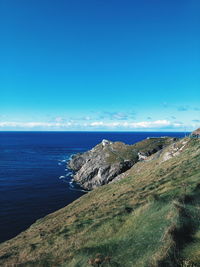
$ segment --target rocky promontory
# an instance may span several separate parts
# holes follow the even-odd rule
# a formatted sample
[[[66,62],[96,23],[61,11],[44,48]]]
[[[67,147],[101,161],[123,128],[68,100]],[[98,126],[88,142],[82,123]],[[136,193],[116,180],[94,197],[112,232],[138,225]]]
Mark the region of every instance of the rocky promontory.
[[[90,190],[102,185],[110,183],[114,179],[119,175],[123,173],[132,167],[136,163],[147,159],[151,155],[162,149],[166,146],[176,141],[176,138],[164,137],[158,138],[148,138],[144,140],[133,145],[128,145],[122,142],[113,142],[106,140],[101,140],[103,141],[92,149],[84,153],[74,155],[68,164],[68,167],[74,171],[74,179],[78,184],[85,189]]]
[[[192,132],[191,135],[193,137],[200,138],[200,128],[198,128],[198,129]]]

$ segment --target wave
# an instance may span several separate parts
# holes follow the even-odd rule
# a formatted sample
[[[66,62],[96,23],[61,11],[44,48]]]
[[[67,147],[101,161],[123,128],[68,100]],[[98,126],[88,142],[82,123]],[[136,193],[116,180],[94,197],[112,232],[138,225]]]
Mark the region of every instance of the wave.
[[[72,177],[73,175],[73,173],[72,172],[67,170],[65,176],[68,177]]]
[[[76,191],[88,193],[89,191],[83,189],[79,189],[74,187],[70,187],[68,188],[72,191]]]

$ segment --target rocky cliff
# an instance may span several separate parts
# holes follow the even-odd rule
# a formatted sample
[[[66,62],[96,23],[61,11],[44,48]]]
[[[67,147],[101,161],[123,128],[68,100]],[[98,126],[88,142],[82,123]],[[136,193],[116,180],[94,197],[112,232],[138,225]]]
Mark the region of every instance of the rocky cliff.
[[[149,156],[158,151],[162,149],[166,146],[176,141],[176,138],[162,137],[160,138],[150,138],[137,143],[133,145],[128,145],[124,143],[120,142],[113,142],[106,140],[104,140],[99,144],[89,151],[84,153],[75,155],[71,160],[68,165],[75,172],[74,176],[74,180],[80,184],[84,188],[90,190],[102,185],[110,183],[114,179],[119,175],[130,169],[133,165],[139,161],[146,160]]]
[[[196,129],[195,131],[193,131],[191,135],[195,137],[200,137],[200,128]]]

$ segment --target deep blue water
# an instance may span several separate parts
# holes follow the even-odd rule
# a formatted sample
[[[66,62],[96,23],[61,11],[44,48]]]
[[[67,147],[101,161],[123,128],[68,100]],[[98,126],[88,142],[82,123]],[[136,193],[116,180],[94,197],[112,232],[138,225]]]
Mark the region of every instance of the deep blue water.
[[[71,176],[69,171],[66,167],[66,162],[72,154],[85,151],[91,148],[104,139],[115,141],[122,141],[129,144],[132,144],[149,136],[164,136],[183,137],[184,133],[171,133],[123,132],[0,132],[0,242],[4,241],[13,237],[25,229],[38,219],[70,203],[85,193],[77,186],[71,183]]]

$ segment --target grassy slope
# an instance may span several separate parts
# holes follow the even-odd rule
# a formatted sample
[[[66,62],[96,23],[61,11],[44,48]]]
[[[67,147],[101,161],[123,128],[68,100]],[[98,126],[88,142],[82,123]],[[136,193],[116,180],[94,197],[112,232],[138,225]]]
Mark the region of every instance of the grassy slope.
[[[139,161],[138,160],[138,152],[140,152],[144,153],[148,155],[152,154],[161,149],[161,148],[170,144],[173,142],[174,138],[167,137],[165,138],[154,138],[146,139],[137,143],[133,145],[126,145],[121,142],[116,142],[111,144],[113,145],[109,146],[109,145],[105,148],[104,153],[108,153],[109,157],[107,159],[108,163],[112,164],[116,162],[127,160],[132,160],[135,162]],[[98,146],[101,147],[101,145]]]
[[[187,266],[200,266],[200,255],[199,251],[200,241],[200,140],[189,140],[189,141],[179,155],[163,162],[163,154],[170,150],[171,146],[167,147],[159,157],[152,156],[152,160],[135,164],[127,173],[127,177],[118,182],[101,187],[90,192],[66,207],[39,220],[27,230],[16,237],[0,245],[0,266],[12,266],[12,264],[20,264],[16,266],[81,266],[90,266],[94,259],[105,260],[100,266]]]

